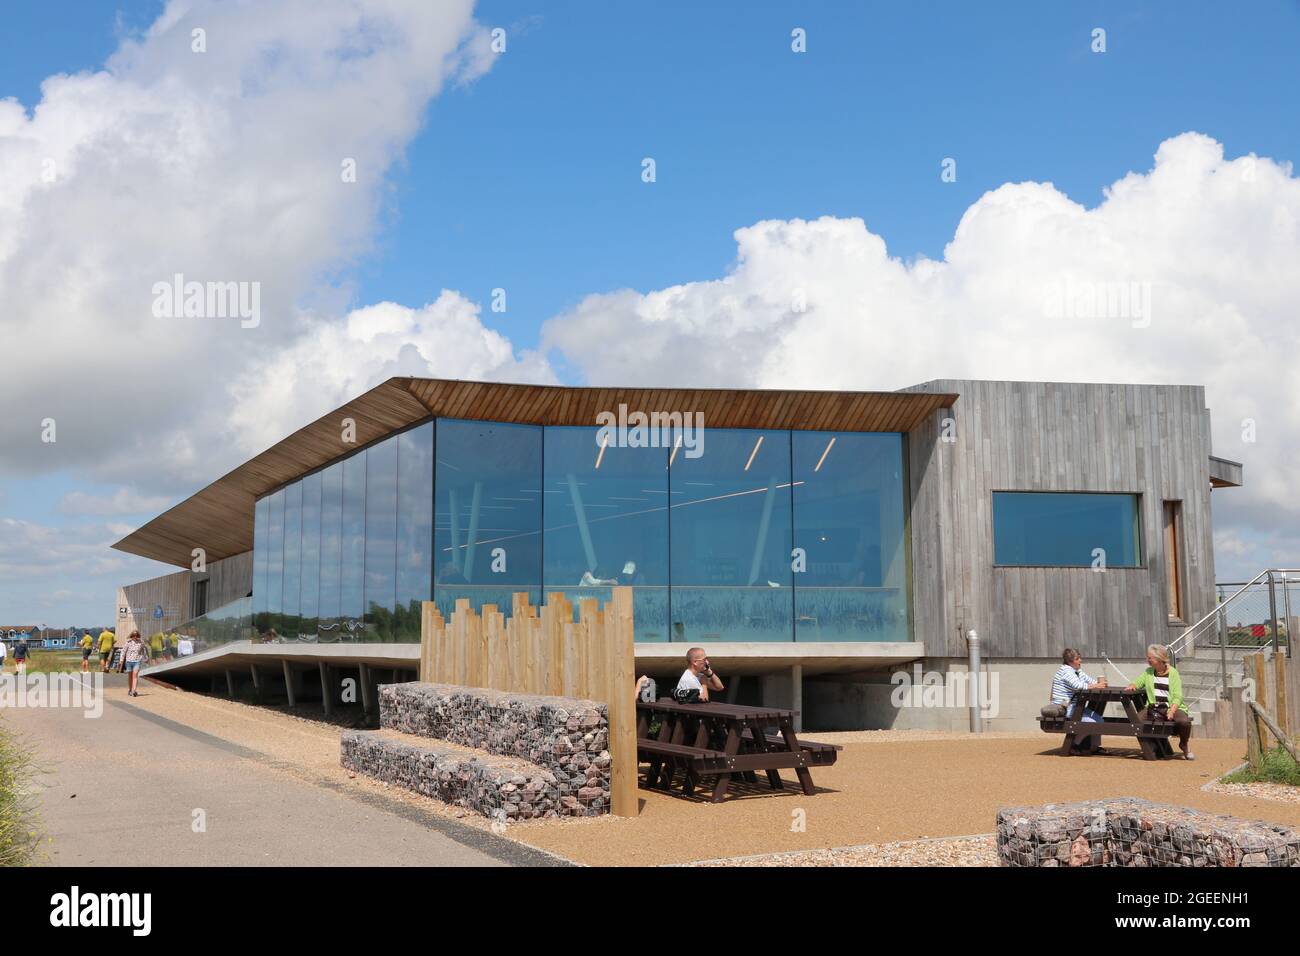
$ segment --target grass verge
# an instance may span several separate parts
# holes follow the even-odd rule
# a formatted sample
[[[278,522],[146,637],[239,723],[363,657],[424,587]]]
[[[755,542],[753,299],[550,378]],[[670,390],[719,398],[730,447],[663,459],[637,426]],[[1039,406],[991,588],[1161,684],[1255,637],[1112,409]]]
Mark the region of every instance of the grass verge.
[[[40,827],[33,785],[36,770],[34,751],[0,720],[0,866],[7,867],[31,865],[36,862],[41,842]]]
[[[1221,781],[1228,784],[1262,782],[1283,784],[1300,787],[1300,765],[1286,752],[1279,747],[1265,752],[1259,771],[1252,771],[1248,766],[1224,776]]]

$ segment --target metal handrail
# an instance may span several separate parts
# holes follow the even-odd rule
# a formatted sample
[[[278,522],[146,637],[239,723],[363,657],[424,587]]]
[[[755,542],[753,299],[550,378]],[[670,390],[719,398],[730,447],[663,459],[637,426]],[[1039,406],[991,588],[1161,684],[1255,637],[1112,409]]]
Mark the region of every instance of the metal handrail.
[[[1286,603],[1287,625],[1287,642],[1286,652],[1288,656],[1293,653],[1294,642],[1291,627],[1289,593],[1288,586],[1293,583],[1289,575],[1300,575],[1297,569],[1265,569],[1226,598],[1219,600],[1211,611],[1185,629],[1178,638],[1168,646],[1172,661],[1176,662],[1177,654],[1184,649],[1193,638],[1210,629],[1206,625],[1213,622],[1222,629],[1218,643],[1219,657],[1219,676],[1217,693],[1224,696],[1228,683],[1227,645],[1228,641],[1225,612],[1238,598],[1267,579],[1269,610],[1272,638],[1255,649],[1261,649],[1271,645],[1275,653],[1280,651],[1278,636],[1278,612],[1275,590],[1275,576],[1280,577]],[[1205,701],[1211,698],[1197,698]],[[1225,585],[1216,585],[1216,589]]]
[[[1213,609],[1183,631],[1179,638],[1168,645],[1168,651],[1175,656],[1192,636],[1208,621],[1213,620],[1217,621],[1219,615],[1224,608],[1249,588],[1270,574],[1274,573],[1272,569],[1266,569],[1257,575],[1226,599],[1218,603]]]

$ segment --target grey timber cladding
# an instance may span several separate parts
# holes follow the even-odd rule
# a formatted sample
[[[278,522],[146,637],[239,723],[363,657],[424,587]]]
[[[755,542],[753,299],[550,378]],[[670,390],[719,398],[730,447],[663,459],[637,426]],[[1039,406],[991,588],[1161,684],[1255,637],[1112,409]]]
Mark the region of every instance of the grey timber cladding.
[[[931,656],[966,656],[965,630],[977,629],[985,657],[1057,658],[1065,645],[1077,648],[1086,657],[1142,657],[1149,643],[1169,643],[1183,627],[1169,622],[1163,530],[1163,500],[1182,501],[1183,597],[1185,622],[1195,621],[1213,607],[1214,566],[1212,544],[1209,417],[1202,387],[938,380],[908,390],[961,394],[952,407],[934,412],[909,435],[915,635]],[[1141,567],[1100,572],[1087,568],[994,567],[991,494],[1001,490],[1125,492],[1139,494]],[[951,420],[951,441],[941,441],[945,418]]]

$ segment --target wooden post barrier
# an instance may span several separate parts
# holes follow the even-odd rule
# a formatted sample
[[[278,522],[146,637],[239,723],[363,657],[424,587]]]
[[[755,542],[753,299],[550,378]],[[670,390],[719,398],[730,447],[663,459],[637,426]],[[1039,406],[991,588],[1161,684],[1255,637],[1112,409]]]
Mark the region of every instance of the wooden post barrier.
[[[1250,706],[1257,718],[1273,735],[1279,742],[1280,746],[1300,765],[1300,753],[1269,715],[1267,711],[1256,702],[1251,700]]]
[[[594,597],[579,600],[579,619],[574,621],[573,604],[561,592],[548,593],[540,610],[530,604],[526,593],[514,593],[508,618],[493,604],[484,605],[480,616],[466,599],[458,599],[450,619],[444,621],[434,602],[423,602],[419,676],[422,681],[495,689],[511,693],[574,697],[606,703],[611,761],[611,813],[621,816],[634,816],[638,813],[633,600],[630,587],[616,587],[603,609]]]

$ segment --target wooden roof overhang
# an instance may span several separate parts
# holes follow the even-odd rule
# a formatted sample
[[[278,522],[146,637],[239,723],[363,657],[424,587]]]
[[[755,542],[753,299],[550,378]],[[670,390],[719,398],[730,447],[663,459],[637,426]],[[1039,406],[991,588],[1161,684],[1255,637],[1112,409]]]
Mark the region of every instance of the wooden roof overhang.
[[[115,549],[182,567],[190,567],[193,548],[203,548],[210,562],[252,549],[255,499],[303,475],[405,427],[434,416],[547,425],[598,425],[596,414],[627,406],[628,411],[702,413],[705,428],[764,428],[836,431],[909,432],[937,409],[951,406],[959,396],[953,393],[801,391],[789,390],[620,388],[554,386],[394,377],[297,431],[114,544]],[[355,421],[355,443],[343,443],[344,419]]]

